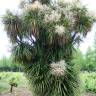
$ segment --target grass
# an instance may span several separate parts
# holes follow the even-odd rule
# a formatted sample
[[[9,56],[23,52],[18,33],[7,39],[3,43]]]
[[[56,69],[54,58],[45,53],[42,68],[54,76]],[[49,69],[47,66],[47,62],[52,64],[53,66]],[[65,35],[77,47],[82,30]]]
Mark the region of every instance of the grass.
[[[9,83],[12,78],[15,78],[15,82],[18,84],[17,89],[20,88],[28,88],[28,82],[24,75],[24,73],[16,72],[1,72],[0,75],[0,93],[2,93],[9,92],[10,88],[10,84]],[[96,73],[94,72],[89,72],[91,73],[87,72],[81,72],[80,75],[81,84],[79,85],[81,85],[80,88],[82,93],[87,92],[92,92],[96,93]]]
[[[10,89],[10,80],[13,78],[15,78],[15,81],[17,84],[18,85],[17,88],[24,87],[28,87],[28,83],[26,78],[25,77],[23,73],[17,72],[1,72],[0,75],[0,93],[8,92]]]
[[[81,88],[84,93],[84,91],[88,92],[92,92],[96,93],[96,72],[81,72],[80,76],[81,80]]]

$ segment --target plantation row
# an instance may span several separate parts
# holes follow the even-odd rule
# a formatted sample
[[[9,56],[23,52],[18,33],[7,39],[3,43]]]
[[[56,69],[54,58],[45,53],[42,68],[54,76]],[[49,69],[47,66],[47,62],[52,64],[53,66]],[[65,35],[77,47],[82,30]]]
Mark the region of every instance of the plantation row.
[[[12,91],[11,88],[12,87],[10,86],[19,88],[23,87],[27,87],[28,83],[27,85],[27,81],[23,73],[17,72],[1,72],[0,75],[0,93],[4,93]]]
[[[0,72],[4,71],[8,71],[6,72],[10,71],[17,72],[21,72],[22,70],[21,66],[19,66],[21,65],[15,62],[14,63],[11,57],[9,58],[3,57],[0,61]]]
[[[10,84],[14,83],[18,86],[14,86],[18,88],[24,87],[28,87],[28,83],[26,78],[25,77],[23,73],[17,72],[1,72],[0,75],[0,93],[3,92],[4,93],[5,92],[9,92],[10,91],[10,87],[11,85]],[[80,83],[81,87],[80,85],[81,89],[80,87],[82,93],[87,92],[92,92],[96,93],[96,73],[94,72],[89,73],[87,72],[82,72],[80,73],[81,85]]]

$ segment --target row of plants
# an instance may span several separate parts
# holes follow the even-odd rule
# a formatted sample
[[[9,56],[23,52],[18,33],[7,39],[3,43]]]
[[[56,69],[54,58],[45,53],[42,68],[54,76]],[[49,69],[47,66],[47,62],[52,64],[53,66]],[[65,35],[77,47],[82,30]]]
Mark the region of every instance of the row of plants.
[[[19,88],[18,87],[20,88],[21,87],[28,87],[28,83],[26,78],[25,77],[23,73],[19,72],[1,72],[0,75],[0,92],[3,92],[8,91],[12,92],[13,88],[15,87]],[[81,84],[79,85],[81,85],[80,88],[82,93],[88,92],[92,92],[96,93],[96,73],[94,72],[81,72],[80,74],[80,78],[81,82],[80,80]]]
[[[18,88],[16,89],[23,87],[27,87],[28,86],[27,81],[23,73],[17,72],[1,72],[0,75],[0,93],[11,92],[13,92],[14,87]]]
[[[4,57],[0,59],[0,72],[5,71],[9,72],[8,71],[18,72],[22,71],[22,67],[20,66],[21,65],[15,62],[13,62],[12,57],[8,58],[6,57]]]

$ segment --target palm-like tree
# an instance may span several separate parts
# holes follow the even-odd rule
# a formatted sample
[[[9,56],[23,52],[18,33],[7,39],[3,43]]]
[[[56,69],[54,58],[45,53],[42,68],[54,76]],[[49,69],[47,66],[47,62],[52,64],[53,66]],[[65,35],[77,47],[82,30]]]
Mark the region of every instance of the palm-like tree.
[[[13,47],[12,52],[13,57],[14,55],[14,60],[17,61],[21,62],[24,67],[24,70],[31,84],[31,85],[33,96],[77,96],[77,93],[79,85],[78,81],[78,76],[74,69],[72,62],[71,63],[73,51],[76,48],[75,45],[79,44],[81,40],[85,37],[90,30],[92,25],[94,21],[94,18],[88,14],[87,10],[84,6],[80,6],[79,1],[77,4],[73,3],[72,4],[64,3],[50,4],[51,3],[45,4],[46,3],[43,4],[37,1],[32,2],[34,3],[25,4],[24,8],[21,10],[23,11],[21,15],[15,15],[10,12],[11,11],[7,11],[7,14],[4,16],[3,21],[5,25],[5,29],[6,29],[11,42],[12,42]]]

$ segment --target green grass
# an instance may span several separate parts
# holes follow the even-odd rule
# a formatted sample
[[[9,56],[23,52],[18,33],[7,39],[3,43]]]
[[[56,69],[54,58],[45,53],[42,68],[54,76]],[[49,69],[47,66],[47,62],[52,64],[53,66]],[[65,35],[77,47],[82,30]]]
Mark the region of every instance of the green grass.
[[[8,92],[10,89],[10,80],[13,78],[15,78],[15,81],[17,84],[18,85],[17,88],[23,87],[27,87],[28,83],[26,78],[25,77],[23,73],[15,72],[1,72],[0,75],[0,93]]]
[[[8,92],[10,89],[10,84],[9,83],[12,78],[15,78],[15,81],[18,85],[17,89],[18,88],[24,87],[28,87],[28,82],[24,75],[24,73],[16,72],[1,72],[0,75],[0,93]],[[80,90],[81,88],[81,92],[92,92],[96,93],[96,73],[94,72],[89,73],[87,72],[81,72],[80,75],[80,79],[81,83],[80,86],[81,84]]]
[[[89,72],[91,73],[87,72],[83,72],[80,74],[81,82],[81,87],[82,91],[92,92],[96,93],[96,72]]]

